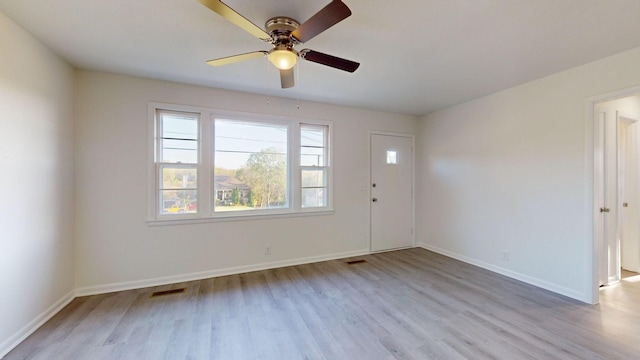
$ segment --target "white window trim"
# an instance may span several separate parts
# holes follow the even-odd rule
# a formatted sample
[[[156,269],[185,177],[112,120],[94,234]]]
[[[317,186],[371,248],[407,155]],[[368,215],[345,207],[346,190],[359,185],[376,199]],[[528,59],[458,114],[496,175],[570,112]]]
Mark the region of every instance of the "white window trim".
[[[326,157],[324,166],[300,166],[301,160],[299,156],[296,162],[298,166],[296,177],[297,175],[298,185],[297,190],[300,192],[299,197],[300,201],[302,198],[302,180],[301,176],[303,170],[309,170],[326,169],[327,182],[326,187],[328,193],[326,198],[327,203],[326,207],[333,209],[332,196],[328,196],[332,193],[333,185],[332,181],[333,179],[333,175],[332,171],[333,167],[332,160],[332,146],[331,142],[333,139],[332,130],[332,126],[325,124],[306,122],[298,122],[298,125],[297,133],[300,134],[301,128],[304,126],[309,126],[311,127],[316,126],[319,128],[328,127],[327,138],[324,145],[326,150],[325,158]],[[308,211],[314,211],[314,209],[318,209],[318,207],[311,207],[303,208],[301,204],[298,204],[301,212]],[[301,136],[297,137],[298,142],[297,146],[298,148],[297,155],[301,156]]]
[[[325,120],[271,115],[215,109],[211,108],[156,102],[149,102],[148,107],[148,206],[147,223],[152,226],[157,225],[171,225],[223,221],[240,221],[244,220],[323,215],[333,214],[333,192],[333,121]],[[288,126],[288,197],[289,207],[282,209],[267,209],[232,212],[214,212],[212,197],[214,169],[214,122],[216,118],[233,120],[284,124]],[[198,214],[180,214],[164,215],[158,213],[158,179],[156,175],[157,128],[156,113],[158,109],[171,111],[200,113],[199,130],[198,197]],[[302,208],[301,203],[302,192],[301,187],[300,144],[300,124],[324,126],[328,126],[327,153],[327,203],[325,207],[310,207]]]
[[[153,154],[149,161],[152,162],[153,172],[151,175],[153,178],[153,208],[148,212],[155,214],[155,220],[181,219],[194,217],[190,214],[175,214],[167,215],[159,213],[161,207],[159,202],[160,174],[159,169],[163,164],[156,161],[158,155],[156,151],[157,144],[156,141],[160,136],[161,130],[157,125],[156,118],[157,110],[191,113],[198,114],[198,162],[195,164],[198,176],[197,181],[197,191],[200,197],[200,190],[203,184],[200,178],[203,168],[203,154],[207,154],[201,148],[203,132],[203,123],[202,115],[199,111],[183,110],[178,110],[166,108],[154,108],[153,113],[153,131],[152,136]],[[194,164],[179,164],[165,163],[175,167],[192,167]]]

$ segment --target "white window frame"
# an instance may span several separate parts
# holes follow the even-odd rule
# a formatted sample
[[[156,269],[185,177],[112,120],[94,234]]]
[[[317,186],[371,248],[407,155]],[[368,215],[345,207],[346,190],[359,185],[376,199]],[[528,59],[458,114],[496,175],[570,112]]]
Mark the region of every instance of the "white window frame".
[[[256,115],[243,115],[224,113],[217,111],[212,114],[210,121],[212,129],[211,138],[215,139],[214,127],[216,119],[243,122],[250,124],[261,123],[278,125],[287,127],[287,199],[288,207],[284,208],[260,209],[241,211],[225,211],[215,212],[215,207],[212,203],[211,216],[217,218],[231,218],[255,215],[270,215],[287,214],[291,213],[293,209],[292,194],[293,183],[292,178],[292,161],[293,159],[291,145],[293,136],[292,131],[293,127],[291,121],[287,121],[279,118],[261,116],[256,119]],[[211,175],[211,179],[215,178],[215,160],[212,158]],[[214,154],[214,140],[211,141],[212,149],[211,153]]]
[[[316,170],[321,169],[325,171],[326,175],[326,189],[327,193],[326,202],[326,207],[332,207],[332,202],[331,204],[332,197],[330,196],[332,187],[332,178],[333,180],[332,172],[331,143],[332,137],[331,135],[332,127],[326,124],[322,124],[305,122],[300,122],[298,125],[298,150],[297,154],[301,156],[301,131],[304,127],[320,129],[326,127],[327,129],[326,137],[323,145],[325,150],[324,159],[324,165],[320,166],[305,166],[301,165],[301,158],[297,159],[298,170],[297,174],[299,183],[298,190],[300,194],[300,201],[302,201],[302,190],[304,189],[302,185],[302,171],[307,170]],[[314,211],[314,209],[320,209],[325,207],[303,207],[300,202],[301,211]]]
[[[149,102],[148,110],[148,225],[178,224],[217,221],[247,220],[254,218],[305,216],[333,214],[333,121],[325,120],[247,113],[192,106],[180,105],[156,102]],[[287,194],[289,207],[278,209],[259,209],[243,211],[223,211],[215,212],[214,185],[215,118],[220,119],[284,125],[288,126],[287,137],[287,175],[288,185]],[[199,114],[198,155],[199,162],[197,166],[198,210],[197,214],[161,214],[159,210],[159,183],[157,155],[159,131],[156,118],[158,109],[173,112],[186,112]],[[302,125],[323,126],[328,127],[326,143],[327,202],[325,207],[301,207],[302,197],[301,175],[303,167],[300,163],[300,134]]]

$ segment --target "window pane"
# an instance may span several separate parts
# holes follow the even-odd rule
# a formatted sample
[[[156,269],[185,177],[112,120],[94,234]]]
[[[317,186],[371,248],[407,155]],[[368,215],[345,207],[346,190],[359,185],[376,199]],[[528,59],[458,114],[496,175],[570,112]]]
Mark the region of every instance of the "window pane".
[[[162,139],[162,162],[169,163],[197,163],[198,156],[197,147],[197,141],[188,140],[184,140]]]
[[[300,142],[302,147],[320,147],[324,148],[325,146],[326,126],[321,126],[301,125],[301,137]]]
[[[182,114],[174,113],[170,113],[162,112],[163,130],[162,137],[196,140],[198,139],[198,131],[197,114],[186,113]]]
[[[288,129],[286,125],[215,119],[215,157],[214,189],[215,211],[236,211],[262,209],[284,208],[288,207],[287,158],[287,150]]]
[[[328,126],[301,124],[300,131],[300,165],[304,167],[323,167],[319,169],[301,168],[301,205],[303,208],[310,207],[322,207],[327,206],[327,177],[327,169],[326,171],[327,161]]]
[[[397,156],[397,151],[395,150],[387,150],[387,156],[386,163],[389,164],[397,164],[398,157]]]
[[[197,163],[198,159],[198,115],[190,113],[182,113],[160,112],[161,126],[162,131],[160,141],[161,151],[159,155],[161,156],[161,162],[168,163]]]
[[[325,166],[324,156],[325,148],[317,148],[301,147],[301,166]]]
[[[156,174],[158,182],[158,214],[163,215],[198,213],[197,198],[198,176],[197,169],[199,158],[199,121],[200,115],[196,113],[163,110],[157,109],[157,127],[160,131],[156,140],[157,148],[158,173]],[[188,164],[187,166],[177,164]]]
[[[165,215],[169,214],[197,213],[197,171],[195,167],[190,167],[160,166],[161,179],[160,188],[160,213]]]
[[[193,189],[197,188],[197,170],[193,168],[162,166],[161,172],[162,174],[162,182],[161,189]]]
[[[326,206],[326,189],[322,188],[303,188],[302,191],[302,208],[313,207],[322,207]]]
[[[300,166],[326,166],[326,148],[328,128],[327,126],[306,125],[301,125],[300,134],[300,141],[301,145],[300,152]]]
[[[190,213],[197,213],[197,190],[160,190],[160,214],[164,215],[168,215]]]
[[[315,169],[311,170],[302,170],[302,188],[311,187],[325,187],[326,185],[325,173],[324,169],[320,169],[316,170]]]

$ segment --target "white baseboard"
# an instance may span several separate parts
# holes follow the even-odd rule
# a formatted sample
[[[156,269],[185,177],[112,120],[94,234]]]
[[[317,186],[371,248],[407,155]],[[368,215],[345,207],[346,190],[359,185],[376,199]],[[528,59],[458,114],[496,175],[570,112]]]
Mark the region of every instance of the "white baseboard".
[[[207,271],[187,274],[150,279],[79,288],[67,294],[9,338],[0,344],[0,360],[14,348],[78,296],[86,296],[169,284],[256,271],[318,262],[359,256],[371,254],[367,248],[355,251],[272,262]],[[524,282],[560,294],[585,302],[586,295],[567,288],[490,264],[421,242],[417,242],[415,246],[447,256]]]
[[[0,359],[1,359],[30,335],[61,310],[73,300],[75,299],[75,291],[72,290],[43,312],[27,324],[12,336],[0,343]]]
[[[287,260],[214,270],[173,276],[103,285],[79,288],[70,292],[26,325],[15,334],[1,343],[0,344],[0,359],[1,359],[47,321],[61,310],[78,296],[86,296],[135,289],[210,278],[249,272],[283,267],[339,259],[365,255],[370,254],[369,249],[364,249],[355,251]]]
[[[164,277],[102,285],[76,288],[76,296],[84,296],[108,293],[112,292],[143,288],[204,279],[216,277],[263,270],[318,262],[365,255],[370,253],[368,249],[364,249],[355,251],[287,260],[263,263],[229,268]]]
[[[462,255],[422,242],[418,242],[416,246],[472,265],[477,266],[502,275],[524,282],[528,284],[566,296],[583,302],[591,304],[590,297],[589,295],[543,280],[500,267],[472,258]]]

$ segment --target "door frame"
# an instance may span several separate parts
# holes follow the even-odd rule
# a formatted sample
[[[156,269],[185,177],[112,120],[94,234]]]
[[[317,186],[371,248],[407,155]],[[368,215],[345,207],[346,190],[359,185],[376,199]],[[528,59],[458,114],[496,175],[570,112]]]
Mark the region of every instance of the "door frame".
[[[588,257],[590,257],[591,271],[587,276],[588,280],[587,288],[591,287],[591,293],[586,301],[596,305],[599,301],[600,262],[603,255],[601,252],[601,243],[596,232],[596,217],[600,215],[598,209],[599,205],[594,202],[597,198],[595,184],[594,180],[597,175],[595,165],[595,137],[597,134],[595,130],[596,122],[598,121],[596,108],[599,103],[632,96],[640,94],[640,86],[633,87],[595,96],[587,99],[585,106],[585,184],[585,200],[584,214],[586,222],[586,232],[587,238],[591,239],[591,245],[588,249]]]
[[[621,150],[628,150],[620,148],[621,140],[619,136],[617,149],[618,151],[618,197],[618,216],[619,240],[618,260],[619,269],[624,269],[624,248],[625,238],[624,234],[625,224],[624,220],[628,220],[629,215],[625,215],[624,204],[625,200],[629,198],[626,185],[628,184],[627,174],[629,174],[628,162],[626,156],[628,154],[623,154]],[[617,113],[618,129],[619,135],[621,126],[624,122],[628,124],[625,130],[624,136],[625,146],[629,146],[628,137],[629,139],[629,131],[638,131],[630,127],[635,126],[640,126],[640,118],[637,118],[630,114],[618,111]],[[622,274],[618,274],[618,280],[622,281]],[[638,140],[636,137],[636,150],[637,148]],[[632,271],[638,271],[635,267]],[[639,169],[635,168],[636,174]],[[623,200],[622,194],[626,195]]]
[[[415,134],[383,131],[371,130],[368,133],[368,182],[367,186],[368,214],[368,243],[369,253],[379,253],[381,252],[397,250],[395,249],[376,251],[372,251],[372,200],[372,192],[371,188],[372,184],[372,136],[375,135],[389,136],[402,137],[411,139],[412,154],[411,165],[411,185],[412,189],[411,204],[412,243],[411,243],[410,247],[415,247],[416,242],[415,211],[416,188],[415,185],[415,160],[416,156],[415,145]]]

